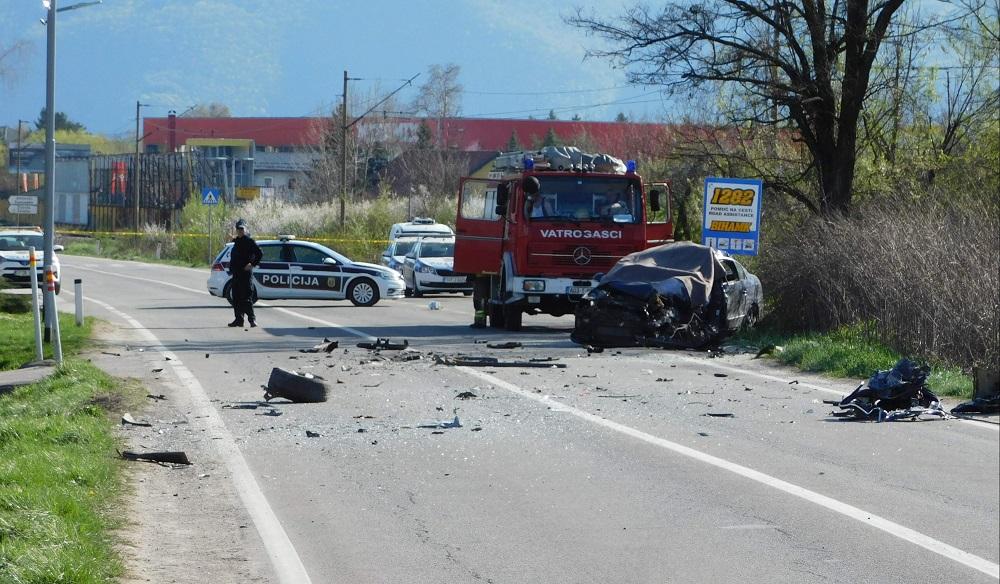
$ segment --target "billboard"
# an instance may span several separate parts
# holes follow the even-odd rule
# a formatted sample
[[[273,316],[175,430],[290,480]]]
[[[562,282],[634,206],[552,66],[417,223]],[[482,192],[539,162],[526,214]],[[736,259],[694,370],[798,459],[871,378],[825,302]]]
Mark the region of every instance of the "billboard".
[[[732,254],[757,255],[759,250],[759,234],[762,190],[763,185],[761,179],[719,178],[712,177],[705,179],[705,198],[702,237],[702,244]]]

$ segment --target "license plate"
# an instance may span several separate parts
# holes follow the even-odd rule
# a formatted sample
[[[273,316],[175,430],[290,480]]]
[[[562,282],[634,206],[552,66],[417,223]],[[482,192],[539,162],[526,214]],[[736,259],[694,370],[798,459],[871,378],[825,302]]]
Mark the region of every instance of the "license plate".
[[[567,288],[567,294],[572,295],[584,295],[592,289],[590,287],[582,286],[571,286]]]
[[[463,276],[454,276],[450,277],[444,277],[444,282],[449,283],[463,283],[467,281],[467,278]]]

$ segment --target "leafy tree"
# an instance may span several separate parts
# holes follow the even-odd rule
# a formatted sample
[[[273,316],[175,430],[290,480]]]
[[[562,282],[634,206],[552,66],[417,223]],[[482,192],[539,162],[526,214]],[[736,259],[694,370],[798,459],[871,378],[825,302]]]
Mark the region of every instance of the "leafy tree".
[[[547,119],[550,120],[558,120],[558,118],[554,110],[555,109],[550,109],[550,111],[548,114]]]
[[[420,121],[417,131],[416,140],[416,148],[422,150],[430,149],[432,145],[432,134],[426,119]]]
[[[725,111],[729,122],[735,125],[791,125],[808,150],[810,172],[817,188],[812,192],[786,184],[785,192],[816,213],[826,214],[846,211],[850,208],[858,149],[858,124],[869,90],[872,69],[888,30],[904,0],[883,0],[870,4],[865,0],[844,0],[828,4],[811,0],[792,1],[764,0],[671,0],[659,11],[641,5],[627,8],[623,17],[611,20],[588,16],[579,11],[567,21],[611,42],[611,48],[589,51],[589,55],[610,58],[627,67],[630,82],[665,86],[674,91],[708,87],[734,91]]]
[[[72,132],[86,132],[85,125],[73,121],[68,118],[66,113],[57,111],[55,114],[55,131],[65,130]],[[43,106],[41,110],[38,118],[35,123],[36,130],[44,131],[47,123],[47,108]]]
[[[551,126],[549,128],[542,142],[542,146],[546,147],[551,146],[560,146],[561,142]]]
[[[619,123],[623,123],[628,122],[628,118],[627,117],[623,112],[619,112],[614,120]]]
[[[210,118],[231,117],[231,112],[229,107],[224,104],[215,102],[197,104],[183,113],[181,117],[192,118]]]
[[[516,129],[514,129],[507,143],[505,151],[514,152],[522,150],[523,148],[520,142]]]
[[[574,114],[571,119],[573,121],[580,121],[583,119],[578,115],[580,114]]]

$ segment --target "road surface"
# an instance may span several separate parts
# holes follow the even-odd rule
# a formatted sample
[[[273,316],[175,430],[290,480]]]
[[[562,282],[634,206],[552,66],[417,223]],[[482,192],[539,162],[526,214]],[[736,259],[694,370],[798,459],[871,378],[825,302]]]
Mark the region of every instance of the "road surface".
[[[187,450],[198,457],[190,469],[143,468],[133,508],[135,546],[126,550],[135,581],[172,582],[198,576],[217,582],[496,582],[997,582],[1000,551],[1000,436],[995,425],[959,420],[874,424],[833,420],[828,403],[853,389],[860,380],[830,380],[775,367],[748,354],[626,349],[590,354],[568,340],[572,318],[526,317],[522,333],[470,329],[471,300],[457,295],[383,302],[366,310],[346,302],[268,301],[257,305],[259,329],[227,328],[232,312],[204,290],[208,271],[64,255],[64,283],[81,277],[87,313],[109,321],[97,362],[117,374],[139,378],[157,395],[143,414],[154,426],[123,429],[133,448]],[[333,386],[327,402],[318,404],[258,403],[273,366],[323,375]],[[461,367],[439,364],[433,356],[469,355],[559,365],[566,367]],[[409,342],[414,361],[355,347],[378,336]],[[340,342],[333,353],[301,353],[326,339]],[[61,309],[72,309],[72,285],[60,295]],[[486,344],[513,341],[519,348],[493,349]]]

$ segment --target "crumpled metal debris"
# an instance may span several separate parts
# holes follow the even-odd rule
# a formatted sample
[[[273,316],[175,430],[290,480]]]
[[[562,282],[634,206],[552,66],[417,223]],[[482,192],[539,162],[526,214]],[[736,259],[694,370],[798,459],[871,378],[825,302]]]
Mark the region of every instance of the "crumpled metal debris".
[[[927,417],[946,418],[950,417],[940,404],[940,400],[927,386],[927,379],[930,373],[930,367],[920,366],[904,357],[890,370],[875,372],[867,382],[860,385],[854,391],[839,402],[840,412],[833,412],[834,417],[850,417],[880,422],[923,419]]]
[[[547,362],[521,361],[501,361],[497,358],[493,357],[478,357],[458,356],[434,355],[435,364],[454,366],[487,367],[508,367],[531,368],[566,368],[566,364]]]
[[[392,343],[389,338],[378,337],[375,342],[363,342],[357,343],[357,347],[372,350],[403,350],[409,347],[408,340],[404,339],[402,343]]]
[[[299,352],[304,353],[317,353],[321,352],[330,353],[339,347],[339,341],[334,341],[324,338],[324,342],[316,345],[308,349],[300,349]]]

